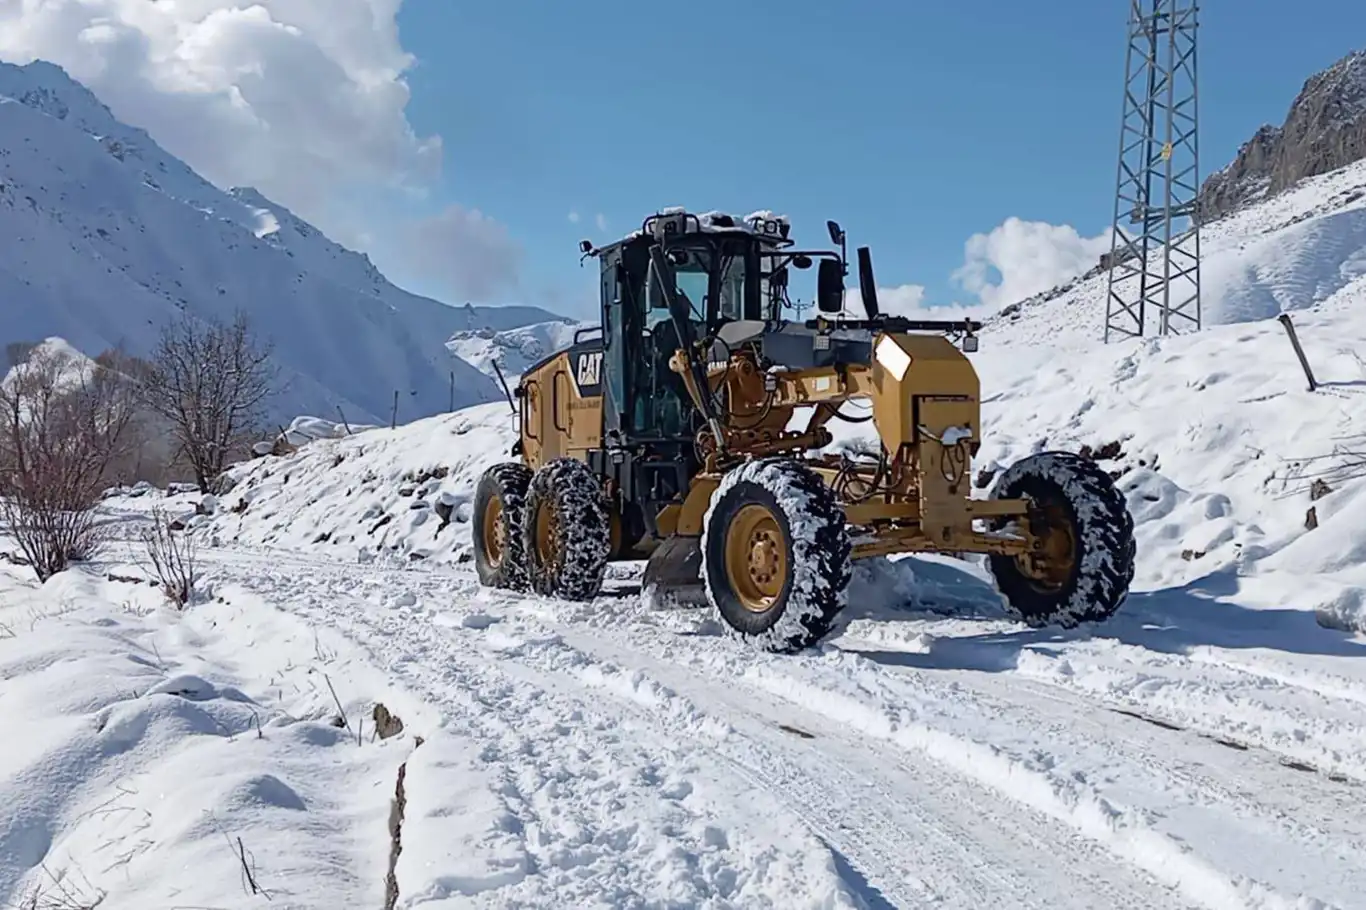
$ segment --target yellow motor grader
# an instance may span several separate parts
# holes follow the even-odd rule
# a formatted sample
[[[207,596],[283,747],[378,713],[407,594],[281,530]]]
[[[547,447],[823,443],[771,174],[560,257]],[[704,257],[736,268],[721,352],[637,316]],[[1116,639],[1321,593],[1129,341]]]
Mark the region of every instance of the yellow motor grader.
[[[971,498],[971,463],[981,439],[979,378],[966,352],[976,351],[978,323],[912,320],[881,313],[868,248],[856,250],[863,315],[846,314],[847,241],[838,223],[826,223],[835,250],[795,250],[788,220],[763,212],[744,217],[670,209],[649,217],[628,237],[600,248],[584,240],[580,251],[600,262],[601,326],[578,332],[570,346],[526,370],[512,394],[520,428],[512,461],[489,467],[478,483],[473,517],[474,559],[482,584],[576,601],[598,595],[608,562],[646,559],[641,593],[658,600],[710,605],[737,634],[768,650],[795,652],[827,636],[846,601],[853,560],[902,553],[985,554],[1005,604],[1028,624],[1069,626],[1111,617],[1127,596],[1134,569],[1133,521],[1110,477],[1091,461],[1063,451],[1026,456],[999,473],[989,498]],[[867,453],[833,450],[830,421],[870,421],[878,439]],[[793,319],[789,277],[816,265],[816,318]]]

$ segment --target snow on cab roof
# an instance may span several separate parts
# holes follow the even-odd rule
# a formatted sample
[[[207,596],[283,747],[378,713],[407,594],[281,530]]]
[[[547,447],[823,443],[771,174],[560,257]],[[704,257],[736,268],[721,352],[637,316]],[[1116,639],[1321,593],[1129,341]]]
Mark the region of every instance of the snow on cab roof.
[[[687,219],[688,232],[716,233],[721,232],[742,231],[758,235],[785,239],[791,227],[790,218],[784,214],[777,214],[769,210],[757,210],[741,217],[717,210],[700,213],[691,213],[683,206],[669,206],[661,209],[655,214],[646,219],[643,225],[625,236],[622,241],[628,241],[644,235],[644,227],[655,219],[688,214],[696,218],[696,222]]]

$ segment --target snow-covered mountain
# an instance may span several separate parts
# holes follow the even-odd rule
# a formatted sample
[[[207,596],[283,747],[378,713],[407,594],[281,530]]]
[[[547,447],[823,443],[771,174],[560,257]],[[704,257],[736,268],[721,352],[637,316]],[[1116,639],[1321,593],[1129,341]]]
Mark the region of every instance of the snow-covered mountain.
[[[551,353],[569,346],[576,331],[588,327],[590,323],[576,323],[555,321],[537,323],[501,331],[486,328],[457,332],[447,341],[447,347],[453,354],[491,376],[496,375],[493,365],[495,361],[509,384],[530,366]]]
[[[1326,174],[1308,178],[1286,190],[1201,228],[1203,322],[1206,327],[1251,322],[1324,305],[1337,306],[1366,289],[1366,159]],[[1005,341],[1089,348],[1099,343],[1105,324],[1106,273],[1098,268],[1061,287],[1010,306],[988,322],[983,335]]]
[[[1307,79],[1280,126],[1265,124],[1240,149],[1233,162],[1211,175],[1200,189],[1199,208],[1202,218],[1212,221],[1253,202],[1276,195],[1308,177],[1329,173],[1366,157],[1366,50],[1357,50]]]
[[[178,311],[228,318],[239,307],[249,314],[258,333],[272,338],[287,389],[274,404],[285,420],[301,412],[334,416],[339,405],[354,422],[388,422],[394,391],[400,391],[399,420],[409,420],[447,410],[454,371],[457,406],[501,398],[497,386],[479,371],[452,356],[444,344],[454,331],[487,325],[501,330],[557,317],[536,307],[451,307],[394,287],[364,255],[346,250],[288,211],[247,187],[222,192],[158,146],[145,132],[120,123],[96,97],[57,66],[37,61],[24,67],[0,64],[0,231],[0,344],[58,336],[90,355],[120,343],[134,354],[146,352],[164,321]]]

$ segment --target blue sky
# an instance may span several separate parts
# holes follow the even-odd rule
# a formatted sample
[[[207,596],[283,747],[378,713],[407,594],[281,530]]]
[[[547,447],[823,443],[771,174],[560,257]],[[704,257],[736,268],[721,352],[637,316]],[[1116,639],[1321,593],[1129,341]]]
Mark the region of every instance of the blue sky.
[[[821,244],[825,217],[841,220],[854,243],[872,245],[880,285],[924,284],[928,303],[977,302],[949,277],[964,261],[964,241],[1012,217],[1074,227],[1088,238],[1108,228],[1112,205],[1127,5],[1119,0],[983,0],[958,4],[896,0],[648,3],[637,0],[597,0],[593,4],[406,0],[399,16],[401,44],[419,60],[407,77],[413,92],[407,115],[419,135],[441,134],[445,159],[440,189],[422,205],[431,213],[452,202],[497,220],[521,251],[516,281],[490,293],[496,300],[544,303],[583,316],[592,304],[592,274],[577,265],[576,242],[583,236],[605,241],[635,227],[644,215],[670,204],[741,211],[767,207],[791,215],[799,238]],[[1303,0],[1291,6],[1269,0],[1207,0],[1201,15],[1200,61],[1203,175],[1223,166],[1261,122],[1279,122],[1306,77],[1366,41],[1366,4],[1356,0]]]

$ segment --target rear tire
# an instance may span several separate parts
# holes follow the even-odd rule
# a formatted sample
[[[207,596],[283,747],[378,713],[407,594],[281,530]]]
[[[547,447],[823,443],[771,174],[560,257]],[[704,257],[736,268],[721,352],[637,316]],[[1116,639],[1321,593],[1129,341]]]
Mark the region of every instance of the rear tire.
[[[1024,458],[1004,470],[991,493],[994,499],[1030,499],[1030,529],[1041,537],[1040,552],[1053,556],[1033,568],[1026,558],[991,554],[987,562],[1010,611],[1031,627],[1040,627],[1052,624],[1071,629],[1081,623],[1106,621],[1122,607],[1134,575],[1136,549],[1133,518],[1116,484],[1096,463],[1067,452],[1046,452]]]
[[[851,549],[844,511],[837,498],[820,477],[804,465],[787,457],[751,461],[726,473],[713,495],[702,527],[702,573],[707,599],[736,634],[763,650],[788,654],[813,646],[827,635],[847,601],[847,587],[852,576]]]
[[[532,476],[527,492],[521,531],[530,589],[539,595],[577,601],[591,600],[601,589],[610,550],[610,521],[599,479],[585,463],[571,458],[559,458],[546,463]]]
[[[473,504],[472,535],[476,572],[482,584],[499,589],[526,590],[526,571],[523,546],[522,523],[525,496],[532,473],[523,464],[510,462],[493,465],[484,472],[477,485]]]

